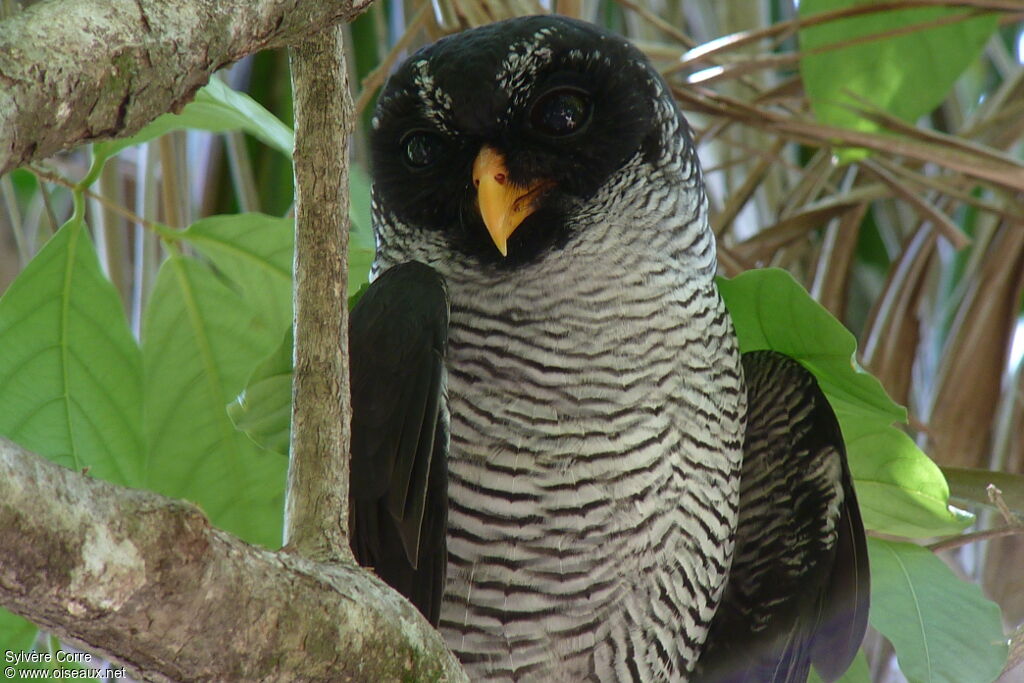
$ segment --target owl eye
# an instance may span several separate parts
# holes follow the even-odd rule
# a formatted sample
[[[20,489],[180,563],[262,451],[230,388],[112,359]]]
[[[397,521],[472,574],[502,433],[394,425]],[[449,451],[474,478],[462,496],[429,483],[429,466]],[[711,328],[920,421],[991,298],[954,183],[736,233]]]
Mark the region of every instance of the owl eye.
[[[417,170],[426,168],[437,162],[441,157],[444,146],[444,142],[440,135],[424,131],[414,131],[407,134],[401,143],[405,162],[411,168]]]
[[[529,116],[531,126],[540,133],[550,136],[564,136],[572,134],[582,129],[590,119],[592,107],[590,97],[581,91],[568,88],[559,88],[542,95],[532,106]]]

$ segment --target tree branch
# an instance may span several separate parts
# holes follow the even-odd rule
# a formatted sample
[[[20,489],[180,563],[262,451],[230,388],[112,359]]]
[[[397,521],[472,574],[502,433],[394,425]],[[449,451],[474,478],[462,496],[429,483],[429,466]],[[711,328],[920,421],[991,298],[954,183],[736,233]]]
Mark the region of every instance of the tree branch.
[[[456,660],[415,608],[370,574],[352,565],[320,564],[289,554],[261,550],[213,527],[197,507],[148,492],[119,487],[72,472],[0,438],[0,603],[66,639],[129,667],[135,676],[148,680],[466,680]]]
[[[288,547],[312,559],[354,561],[348,543],[348,456],[350,413],[347,334],[348,142],[353,125],[353,111],[343,50],[341,26],[323,30],[290,51],[296,122],[294,160],[296,196],[296,243],[294,269],[295,340],[290,454],[285,526]]]
[[[0,603],[69,642],[124,665],[144,680],[467,680],[456,658],[414,607],[370,573],[347,561],[347,426],[345,290],[344,279],[347,168],[345,142],[351,117],[338,31],[330,27],[364,9],[370,0],[51,0],[0,23],[0,172],[83,142],[132,134],[159,114],[183,106],[216,69],[260,49],[302,42],[293,55],[297,103],[296,172],[298,199],[297,309],[301,319],[296,339],[318,340],[321,352],[297,356],[296,382],[314,407],[297,413],[296,452],[304,454],[289,471],[288,549],[275,553],[252,546],[212,526],[197,507],[148,492],[127,489],[74,473],[0,438]],[[324,267],[312,269],[310,255],[323,256]]]
[[[368,6],[369,0],[88,0],[60,0],[36,4],[0,23],[0,174],[31,161],[86,142],[131,135],[160,114],[183,107],[216,70],[256,51],[293,44],[329,25],[349,20]]]

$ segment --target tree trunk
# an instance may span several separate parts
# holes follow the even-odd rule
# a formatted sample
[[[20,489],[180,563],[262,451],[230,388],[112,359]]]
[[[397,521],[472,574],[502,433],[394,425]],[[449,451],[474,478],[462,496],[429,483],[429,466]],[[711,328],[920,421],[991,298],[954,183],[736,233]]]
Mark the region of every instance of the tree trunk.
[[[289,546],[277,553],[255,547],[211,526],[198,507],[149,492],[123,488],[67,470],[0,438],[0,603],[71,643],[128,667],[133,676],[148,680],[467,680],[458,662],[413,605],[352,561],[347,542],[347,455],[349,411],[346,340],[347,140],[352,118],[338,25],[364,9],[369,1],[295,0],[65,0],[38,4],[0,24],[0,173],[83,142],[132,134],[161,113],[182,107],[217,69],[259,49],[292,44],[296,110],[296,383],[286,528]]]

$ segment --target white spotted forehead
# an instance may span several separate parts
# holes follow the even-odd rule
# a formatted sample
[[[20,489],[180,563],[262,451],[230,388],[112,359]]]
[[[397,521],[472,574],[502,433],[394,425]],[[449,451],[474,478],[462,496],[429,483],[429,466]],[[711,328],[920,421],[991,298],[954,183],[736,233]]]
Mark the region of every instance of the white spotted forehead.
[[[510,94],[512,101],[516,102],[524,98],[528,91],[530,86],[538,72],[551,63],[553,56],[553,52],[549,47],[543,46],[535,39],[531,41],[521,41],[511,44],[508,52],[498,69],[496,80],[501,89]]]
[[[550,37],[557,35],[558,31],[552,27],[542,27],[529,37],[510,44],[508,51],[497,70],[496,81],[499,87],[508,94],[512,106],[522,105],[530,96],[536,75],[553,62],[554,52],[547,44]],[[413,87],[417,99],[424,104],[424,115],[441,130],[451,134],[451,127],[446,123],[453,115],[453,99],[436,81],[431,71],[429,59],[419,59],[411,64]],[[611,67],[611,58],[599,50],[574,47],[566,53],[570,62],[601,62]],[[647,76],[658,97],[663,94],[660,82]],[[379,127],[378,117],[374,116],[370,122],[375,130]]]
[[[555,53],[547,44],[548,38],[557,34],[557,30],[551,27],[545,27],[536,31],[532,36],[511,44],[508,52],[499,67],[496,76],[496,80],[500,88],[509,94],[513,105],[522,104],[530,93],[530,86],[535,82],[535,76],[552,62]],[[572,48],[568,53],[568,60],[577,62],[602,59],[610,64],[609,58],[594,50],[583,51],[579,48]]]
[[[413,75],[413,83],[420,101],[425,104],[424,115],[442,131],[451,132],[445,121],[452,115],[453,107],[453,101],[450,95],[440,86],[436,82],[430,69],[430,62],[424,58],[412,63]]]

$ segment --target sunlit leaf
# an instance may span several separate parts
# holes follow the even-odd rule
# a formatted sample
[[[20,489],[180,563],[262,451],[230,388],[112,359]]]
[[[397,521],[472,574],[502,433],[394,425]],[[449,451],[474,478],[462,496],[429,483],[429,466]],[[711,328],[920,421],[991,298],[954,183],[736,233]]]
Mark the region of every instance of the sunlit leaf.
[[[978,586],[961,580],[934,554],[916,545],[869,538],[868,545],[872,571],[872,597],[869,622],[895,646],[901,670],[912,683],[990,683],[998,676],[1007,658],[1007,640],[1003,633],[999,606],[984,597]]]
[[[934,109],[948,93],[954,81],[978,54],[997,26],[997,16],[993,14],[941,25],[932,24],[957,16],[969,16],[969,9],[931,7],[892,10],[862,14],[806,27],[800,30],[801,75],[815,114],[820,122],[875,133],[881,127],[851,108],[875,107],[910,122]],[[800,18],[805,18],[825,11],[841,9],[864,4],[863,0],[803,0],[799,5]],[[857,39],[919,25],[928,25],[921,30],[864,41]],[[852,43],[836,49],[820,51],[828,45]]]
[[[241,390],[253,367],[280,342],[280,335],[270,330],[246,299],[226,285],[205,266],[185,257],[171,256],[161,268],[144,321],[142,346],[145,374],[145,426],[149,444],[148,485],[159,492],[199,503],[215,524],[248,540],[270,546],[279,545],[285,468],[284,459],[260,449],[233,426],[225,407]]]
[[[890,534],[911,537],[926,537],[959,533],[974,520],[973,516],[948,505],[948,487],[941,471],[930,458],[925,457],[909,437],[898,430],[851,419],[846,421],[851,427],[844,427],[844,437],[851,453],[856,453],[850,464],[866,527]]]
[[[891,424],[906,421],[906,411],[890,399],[878,381],[855,365],[856,342],[851,333],[818,304],[784,271],[776,269],[749,271],[731,280],[719,279],[719,288],[732,317],[742,350],[772,349],[793,357],[814,373],[837,415],[846,441],[850,463],[866,527],[894,535],[929,536],[957,533],[971,519],[948,509],[948,486],[935,464]]]
[[[198,91],[194,100],[185,106],[179,114],[165,114],[154,120],[132,137],[94,144],[94,157],[101,162],[123,149],[149,141],[174,130],[193,129],[215,132],[242,130],[251,134],[273,148],[290,157],[293,145],[293,131],[248,95],[233,90],[217,78],[213,78],[207,85]]]
[[[288,454],[290,434],[292,364],[293,340],[292,328],[289,327],[282,344],[257,366],[238,399],[228,406],[228,412],[236,427],[244,432],[259,445],[268,450],[284,455]]]
[[[141,358],[137,344],[130,333],[120,297],[111,283],[105,278],[84,224],[75,218],[60,229],[14,281],[0,301],[0,432],[28,449],[73,469],[89,468],[90,474],[116,483],[140,485],[143,453],[142,426]]]
[[[294,248],[294,220],[255,213],[212,216],[201,220],[182,232],[168,231],[169,236],[185,240],[206,256],[232,281],[239,286],[243,295],[258,315],[264,317],[271,331],[279,335],[292,324],[292,264]]]

